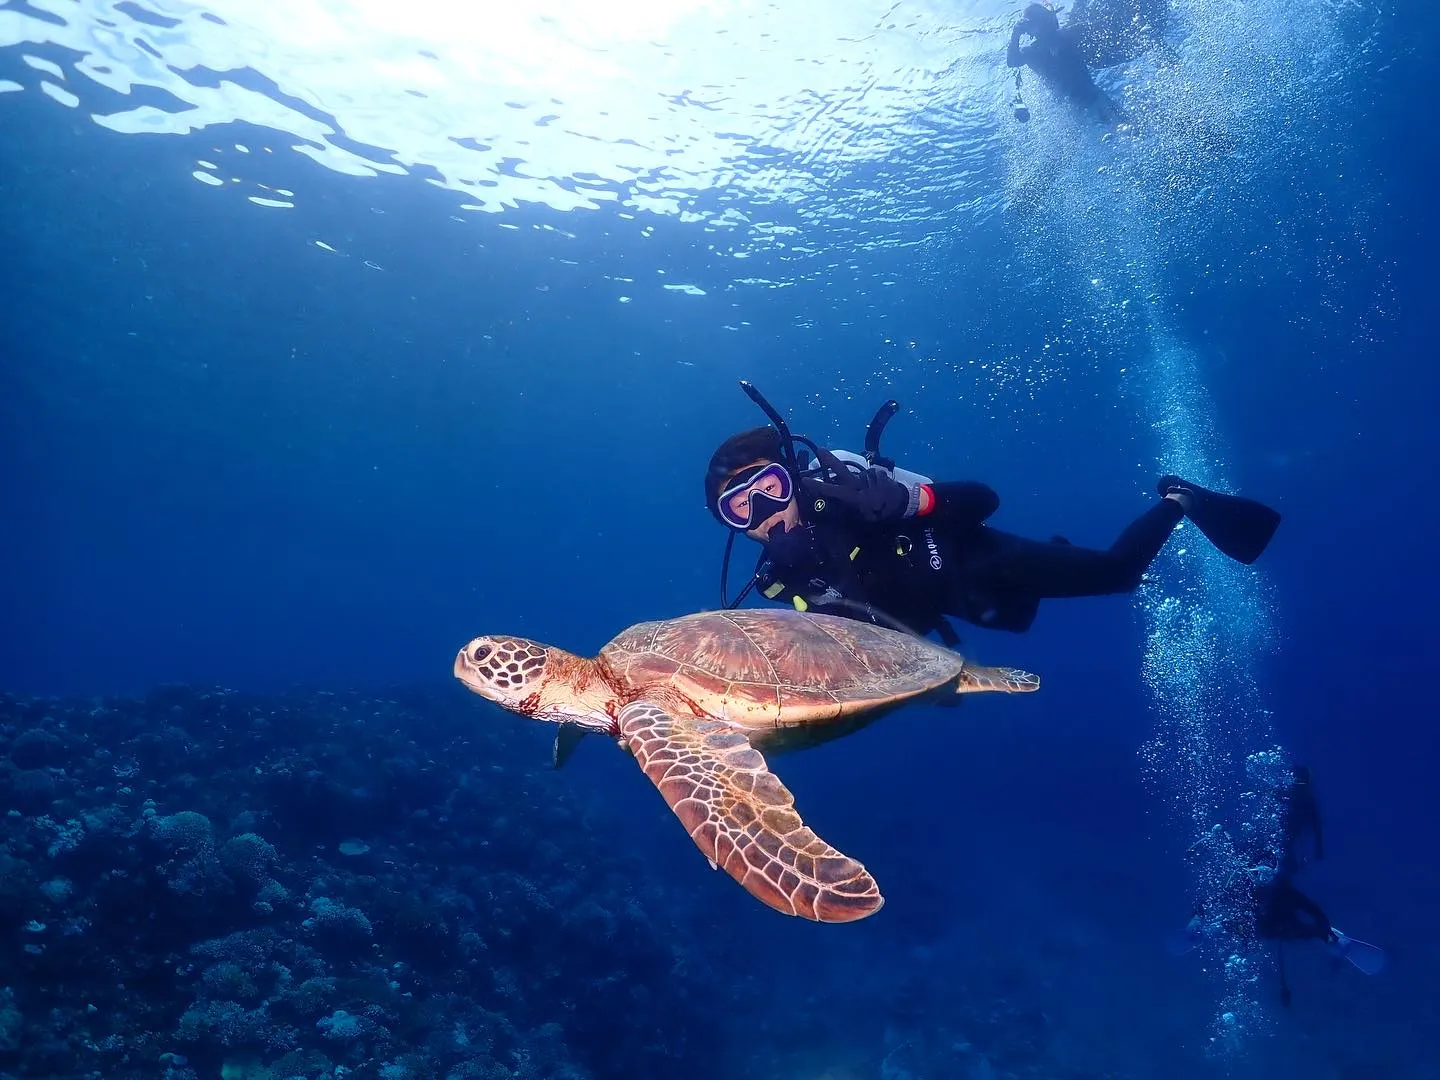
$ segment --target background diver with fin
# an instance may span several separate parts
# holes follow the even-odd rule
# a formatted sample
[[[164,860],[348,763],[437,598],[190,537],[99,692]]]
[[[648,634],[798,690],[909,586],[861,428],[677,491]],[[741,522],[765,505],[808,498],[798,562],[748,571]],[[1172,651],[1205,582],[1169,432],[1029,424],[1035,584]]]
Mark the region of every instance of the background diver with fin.
[[[1288,786],[1275,794],[1279,815],[1280,851],[1255,851],[1237,877],[1240,895],[1234,904],[1226,906],[1233,919],[1252,917],[1255,937],[1275,943],[1282,1005],[1289,1007],[1292,999],[1285,966],[1284,947],[1286,942],[1318,941],[1368,976],[1377,974],[1385,967],[1385,954],[1379,947],[1349,936],[1336,928],[1320,905],[1296,886],[1293,879],[1304,866],[1324,858],[1323,828],[1308,766],[1294,766]],[[1203,942],[1213,922],[1202,906],[1170,944],[1175,955],[1186,954]],[[1246,938],[1244,923],[1230,926],[1236,937]],[[1224,835],[1218,825],[1213,835]]]
[[[976,481],[939,482],[897,467],[878,452],[881,431],[900,406],[887,400],[869,426],[863,455],[824,449],[807,438],[792,434],[783,418],[749,382],[740,385],[772,423],[734,435],[715,450],[706,470],[704,489],[708,511],[730,531],[721,576],[721,606],[737,607],[753,587],[772,600],[924,634],[936,632],[947,645],[959,643],[947,615],[990,629],[1024,632],[1031,626],[1042,600],[1133,592],[1181,518],[1188,518],[1221,552],[1248,565],[1264,551],[1280,522],[1279,513],[1255,500],[1211,491],[1175,476],[1162,476],[1157,485],[1158,501],[1130,524],[1107,550],[1087,549],[1060,540],[1038,541],[1008,533],[986,524],[1001,502],[991,487]],[[763,547],[752,578],[733,602],[727,599],[726,581],[732,544],[738,534],[758,541]]]

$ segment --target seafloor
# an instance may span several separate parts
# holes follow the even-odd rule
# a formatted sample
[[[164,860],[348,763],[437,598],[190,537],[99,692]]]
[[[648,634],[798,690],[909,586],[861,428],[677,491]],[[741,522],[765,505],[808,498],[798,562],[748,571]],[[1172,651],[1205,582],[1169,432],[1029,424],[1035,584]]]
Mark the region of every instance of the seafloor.
[[[1085,882],[1059,906],[1025,878],[1035,852],[1014,849],[1004,880],[978,881],[969,906],[851,927],[807,927],[760,909],[722,875],[708,875],[660,801],[637,774],[625,808],[594,804],[595,783],[575,783],[571,769],[605,770],[600,754],[550,772],[538,726],[499,721],[461,691],[415,690],[380,697],[321,692],[265,697],[167,686],[142,699],[41,700],[0,697],[0,972],[0,1077],[9,1078],[486,1078],[784,1078],[788,1080],[1080,1078],[1206,1075],[1204,976],[1147,949],[1120,950],[1101,930],[1100,886],[1146,910],[1162,903],[1103,872],[1085,851],[1047,855],[1047,878]],[[1388,1076],[1381,1046],[1308,1076]]]

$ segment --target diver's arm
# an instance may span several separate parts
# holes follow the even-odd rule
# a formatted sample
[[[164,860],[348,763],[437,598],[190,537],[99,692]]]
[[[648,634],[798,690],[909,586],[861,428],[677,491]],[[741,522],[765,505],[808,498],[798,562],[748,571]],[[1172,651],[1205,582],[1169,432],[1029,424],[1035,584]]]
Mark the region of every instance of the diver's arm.
[[[873,467],[856,476],[851,486],[806,479],[801,484],[809,502],[811,516],[815,518],[838,514],[843,520],[866,525],[932,516],[964,525],[979,524],[996,511],[1000,497],[987,485],[974,481],[930,483],[902,483],[880,468]]]
[[[931,495],[929,510],[924,507],[923,492],[920,510],[921,516],[932,516],[938,519],[968,525],[979,525],[998,509],[1000,502],[998,494],[986,484],[976,481],[935,482],[924,487]]]
[[[1008,67],[1013,68],[1023,66],[1025,62],[1020,41],[1025,25],[1022,21],[1014,27],[1008,46],[1006,62]]]
[[[849,473],[845,482],[834,482],[811,478],[803,478],[800,486],[809,503],[807,512],[811,518],[817,521],[827,517],[852,525],[864,525],[897,520],[915,515],[921,496],[921,483],[906,484],[896,480],[888,471],[878,467],[871,467],[862,471]]]
[[[827,589],[822,593],[817,594],[805,568],[783,567],[767,562],[762,568],[757,582],[758,590],[765,598],[781,604],[788,604],[798,611],[806,611],[853,617],[852,605],[838,591]]]

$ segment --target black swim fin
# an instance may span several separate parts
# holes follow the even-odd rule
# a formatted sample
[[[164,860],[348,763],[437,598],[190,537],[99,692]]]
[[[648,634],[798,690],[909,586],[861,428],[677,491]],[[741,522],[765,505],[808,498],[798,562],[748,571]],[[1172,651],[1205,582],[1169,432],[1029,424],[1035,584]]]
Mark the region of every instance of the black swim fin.
[[[1277,511],[1257,501],[1240,496],[1215,492],[1169,474],[1158,481],[1157,490],[1162,496],[1176,491],[1190,495],[1191,506],[1185,515],[1217,549],[1229,557],[1247,565],[1252,563],[1263,553],[1279,525],[1281,516]]]

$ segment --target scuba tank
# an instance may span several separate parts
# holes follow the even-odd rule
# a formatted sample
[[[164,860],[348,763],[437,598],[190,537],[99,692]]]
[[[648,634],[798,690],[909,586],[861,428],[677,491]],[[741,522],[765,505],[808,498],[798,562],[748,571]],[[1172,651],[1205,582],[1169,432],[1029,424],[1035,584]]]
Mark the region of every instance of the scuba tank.
[[[875,460],[851,451],[840,449],[829,451],[835,458],[842,462],[856,465],[861,471],[870,467],[878,468],[895,480],[907,486],[934,483],[933,478],[896,466],[892,462]],[[803,475],[809,476],[816,475],[819,470],[812,466]],[[807,465],[802,454],[802,467]]]

